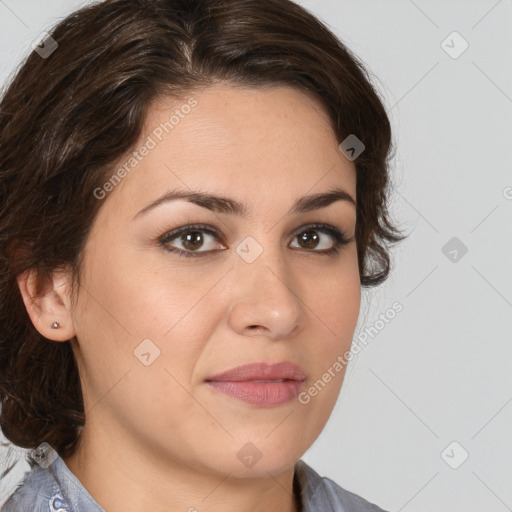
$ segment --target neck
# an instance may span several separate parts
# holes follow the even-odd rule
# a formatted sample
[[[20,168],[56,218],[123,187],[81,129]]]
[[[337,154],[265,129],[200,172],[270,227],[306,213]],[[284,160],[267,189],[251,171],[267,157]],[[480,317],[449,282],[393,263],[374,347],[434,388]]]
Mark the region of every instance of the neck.
[[[220,473],[213,468],[198,464],[190,465],[144,446],[138,446],[116,441],[122,437],[106,438],[106,429],[95,429],[89,422],[82,431],[80,445],[74,454],[63,459],[70,471],[74,474],[97,503],[110,512],[127,512],[145,510],[156,512],[197,512],[198,510],[212,512],[300,512],[300,502],[294,491],[294,466],[274,475],[267,472],[253,476],[236,477],[231,474]]]

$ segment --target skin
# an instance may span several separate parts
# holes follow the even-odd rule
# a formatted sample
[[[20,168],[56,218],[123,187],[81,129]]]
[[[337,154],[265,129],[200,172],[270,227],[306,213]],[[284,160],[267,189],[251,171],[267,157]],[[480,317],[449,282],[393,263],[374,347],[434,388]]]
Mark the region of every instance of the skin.
[[[204,382],[205,378],[245,363],[291,361],[306,370],[306,390],[350,347],[360,308],[360,284],[355,235],[356,209],[350,202],[341,200],[308,213],[286,214],[299,197],[341,187],[356,201],[356,166],[341,154],[327,115],[318,101],[290,87],[244,88],[219,83],[193,95],[199,104],[106,196],[86,242],[80,289],[72,289],[71,269],[61,269],[34,300],[35,273],[30,271],[17,278],[31,320],[42,335],[57,342],[71,342],[79,369],[87,417],[78,451],[64,461],[95,500],[109,512],[151,511],[204,511],[213,512],[298,511],[292,487],[295,463],[321,433],[338,398],[345,372],[340,372],[306,405],[296,399],[275,407],[258,407],[217,392]],[[132,221],[135,214],[168,190],[192,188],[236,199],[248,207],[247,217],[215,212],[184,200],[167,202]],[[176,228],[200,222],[216,228],[220,239],[203,232],[203,245],[188,244],[177,236],[167,247],[211,252],[201,257],[183,258],[159,245],[158,238]],[[310,223],[326,223],[342,231],[350,241],[333,257],[319,252],[336,244],[333,236],[315,229],[319,243],[302,244],[299,236]],[[141,142],[185,102],[163,97],[150,108]],[[264,250],[250,265],[236,253],[236,247],[250,235]],[[133,352],[147,338],[159,348],[160,354],[149,366],[143,365]],[[250,441],[261,454],[260,461],[248,468],[236,455]],[[60,322],[60,329],[49,328],[53,321]]]

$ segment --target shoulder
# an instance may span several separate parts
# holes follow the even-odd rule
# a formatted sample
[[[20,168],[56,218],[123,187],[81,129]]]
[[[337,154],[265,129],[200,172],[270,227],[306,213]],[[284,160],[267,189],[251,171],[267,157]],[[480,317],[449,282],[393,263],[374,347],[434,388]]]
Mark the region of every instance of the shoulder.
[[[51,456],[49,464],[42,465],[30,463],[31,469],[0,509],[0,512],[105,512],[103,508],[97,503],[93,499],[79,481],[70,471],[61,457],[55,451]]]
[[[387,512],[376,505],[353,493],[342,488],[332,480],[326,477],[322,477],[312,468],[300,459],[295,465],[296,485],[302,501],[302,512],[314,512],[318,510],[325,512]]]
[[[55,479],[53,479],[51,473],[36,465],[29,472],[19,484],[1,508],[0,512],[45,512],[62,509],[65,505],[60,487]]]

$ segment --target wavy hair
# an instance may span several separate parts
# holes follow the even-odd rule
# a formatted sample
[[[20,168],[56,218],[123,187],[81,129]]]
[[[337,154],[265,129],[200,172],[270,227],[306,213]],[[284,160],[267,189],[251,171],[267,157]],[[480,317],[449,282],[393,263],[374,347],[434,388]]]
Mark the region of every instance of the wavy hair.
[[[318,99],[328,114],[339,143],[353,133],[366,145],[362,154],[354,161],[357,173],[357,206],[356,239],[361,286],[372,287],[385,281],[390,271],[389,245],[405,238],[390,220],[387,205],[390,184],[389,163],[393,146],[389,118],[364,66],[322,22],[290,0],[107,0],[81,8],[55,25],[49,33],[59,46],[48,56],[34,50],[28,55],[2,93],[0,108],[0,426],[5,436],[18,447],[35,448],[45,440],[65,458],[75,452],[85,417],[79,374],[70,342],[56,343],[42,336],[30,321],[15,277],[30,268],[36,269],[39,284],[55,270],[70,265],[75,281],[79,285],[81,259],[91,225],[102,203],[92,193],[108,179],[115,164],[127,154],[139,140],[149,106],[158,96],[181,97],[219,82],[250,87],[289,85]]]

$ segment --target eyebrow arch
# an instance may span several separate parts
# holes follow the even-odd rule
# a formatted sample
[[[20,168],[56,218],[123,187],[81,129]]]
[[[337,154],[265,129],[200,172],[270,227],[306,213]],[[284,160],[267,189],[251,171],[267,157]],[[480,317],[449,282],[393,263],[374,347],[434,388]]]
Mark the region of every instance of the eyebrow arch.
[[[142,209],[134,216],[132,220],[143,216],[150,211],[163,203],[180,199],[184,199],[192,203],[215,212],[238,215],[244,217],[248,216],[248,209],[244,204],[230,198],[214,195],[200,191],[188,190],[190,191],[177,190],[173,190],[166,193]],[[345,201],[351,204],[355,207],[356,203],[350,194],[341,188],[336,187],[322,193],[313,194],[299,198],[289,211],[287,215],[304,213],[326,207],[337,201]]]

